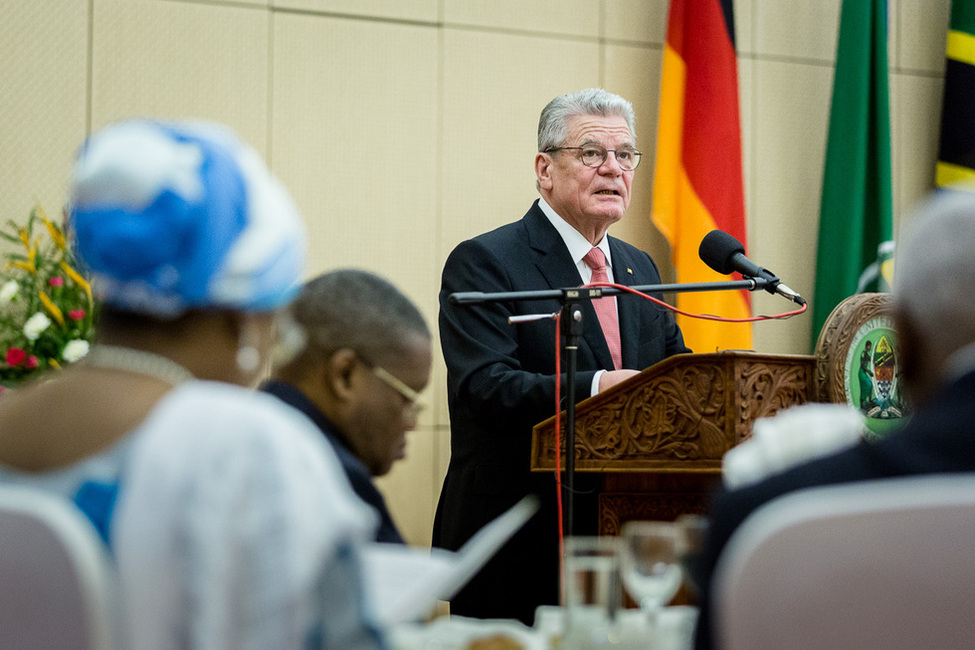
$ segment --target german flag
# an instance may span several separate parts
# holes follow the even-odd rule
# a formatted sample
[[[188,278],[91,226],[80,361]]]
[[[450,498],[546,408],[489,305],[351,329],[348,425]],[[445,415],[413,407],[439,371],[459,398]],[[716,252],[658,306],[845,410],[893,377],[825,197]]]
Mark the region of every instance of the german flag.
[[[720,281],[729,279],[707,267],[698,256],[699,243],[713,228],[726,231],[747,246],[742,175],[739,108],[732,0],[671,0],[667,39],[664,49],[653,195],[653,222],[669,241],[679,283]],[[677,316],[687,345],[696,352],[709,352],[721,349],[752,349],[751,324],[727,324]],[[749,294],[745,290],[677,294],[677,304],[682,310],[731,318],[747,318],[750,314]]]
[[[946,66],[939,153],[936,168],[936,184],[943,187],[959,182],[975,182],[975,0],[954,0],[952,4],[950,26],[947,38]]]

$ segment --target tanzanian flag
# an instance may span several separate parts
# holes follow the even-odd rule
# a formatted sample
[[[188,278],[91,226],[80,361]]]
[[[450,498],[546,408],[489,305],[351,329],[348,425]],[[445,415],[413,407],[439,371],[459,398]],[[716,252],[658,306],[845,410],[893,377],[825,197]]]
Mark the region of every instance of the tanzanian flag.
[[[975,182],[975,0],[953,0],[951,10],[950,29],[947,37],[945,82],[944,89],[939,153],[936,168],[936,181],[938,186],[946,186],[960,181]]]
[[[698,257],[698,247],[706,234],[717,227],[736,237],[747,248],[741,157],[739,108],[732,0],[671,0],[668,30],[663,56],[652,214],[654,223],[669,241],[679,283],[720,281],[730,279],[708,268]],[[686,344],[696,352],[710,352],[720,349],[752,349],[751,324],[726,324],[677,316]],[[690,312],[711,314],[729,318],[747,318],[750,314],[749,293],[736,291],[677,294],[677,307]]]
[[[820,213],[815,292],[813,300],[812,346],[816,343],[820,330],[831,312],[845,298],[864,291],[887,291],[892,265],[893,243],[888,63],[887,49],[888,9],[886,0],[843,0],[841,11]]]

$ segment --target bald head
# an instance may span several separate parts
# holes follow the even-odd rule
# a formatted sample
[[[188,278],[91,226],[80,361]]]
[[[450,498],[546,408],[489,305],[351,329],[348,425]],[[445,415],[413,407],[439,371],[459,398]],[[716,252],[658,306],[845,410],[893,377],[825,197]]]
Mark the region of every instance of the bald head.
[[[907,216],[898,241],[895,262],[894,292],[896,315],[902,344],[905,375],[913,399],[920,402],[941,380],[949,357],[964,346],[975,342],[975,303],[968,296],[975,283],[975,194],[962,191],[941,190],[923,201]]]

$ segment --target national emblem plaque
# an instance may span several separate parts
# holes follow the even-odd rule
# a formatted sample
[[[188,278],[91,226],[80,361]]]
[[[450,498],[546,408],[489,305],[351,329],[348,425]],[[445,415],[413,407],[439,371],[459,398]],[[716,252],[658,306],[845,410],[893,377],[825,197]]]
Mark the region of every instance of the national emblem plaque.
[[[871,434],[881,436],[901,426],[909,409],[901,392],[900,371],[895,332],[891,317],[892,298],[888,293],[857,294],[841,302],[832,312],[823,327],[816,345],[817,370],[816,377],[818,400],[823,401],[849,404],[863,413]]]

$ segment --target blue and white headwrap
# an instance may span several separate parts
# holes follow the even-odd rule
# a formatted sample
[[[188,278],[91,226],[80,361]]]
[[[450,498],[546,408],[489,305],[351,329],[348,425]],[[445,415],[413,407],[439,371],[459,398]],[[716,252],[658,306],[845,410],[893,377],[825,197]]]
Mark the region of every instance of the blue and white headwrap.
[[[135,120],[112,124],[89,138],[82,147],[73,170],[69,221],[74,233],[78,255],[92,273],[97,294],[107,304],[129,311],[171,319],[192,308],[226,308],[244,311],[268,311],[291,301],[299,287],[306,255],[305,228],[290,195],[253,150],[225,128],[211,123]]]

